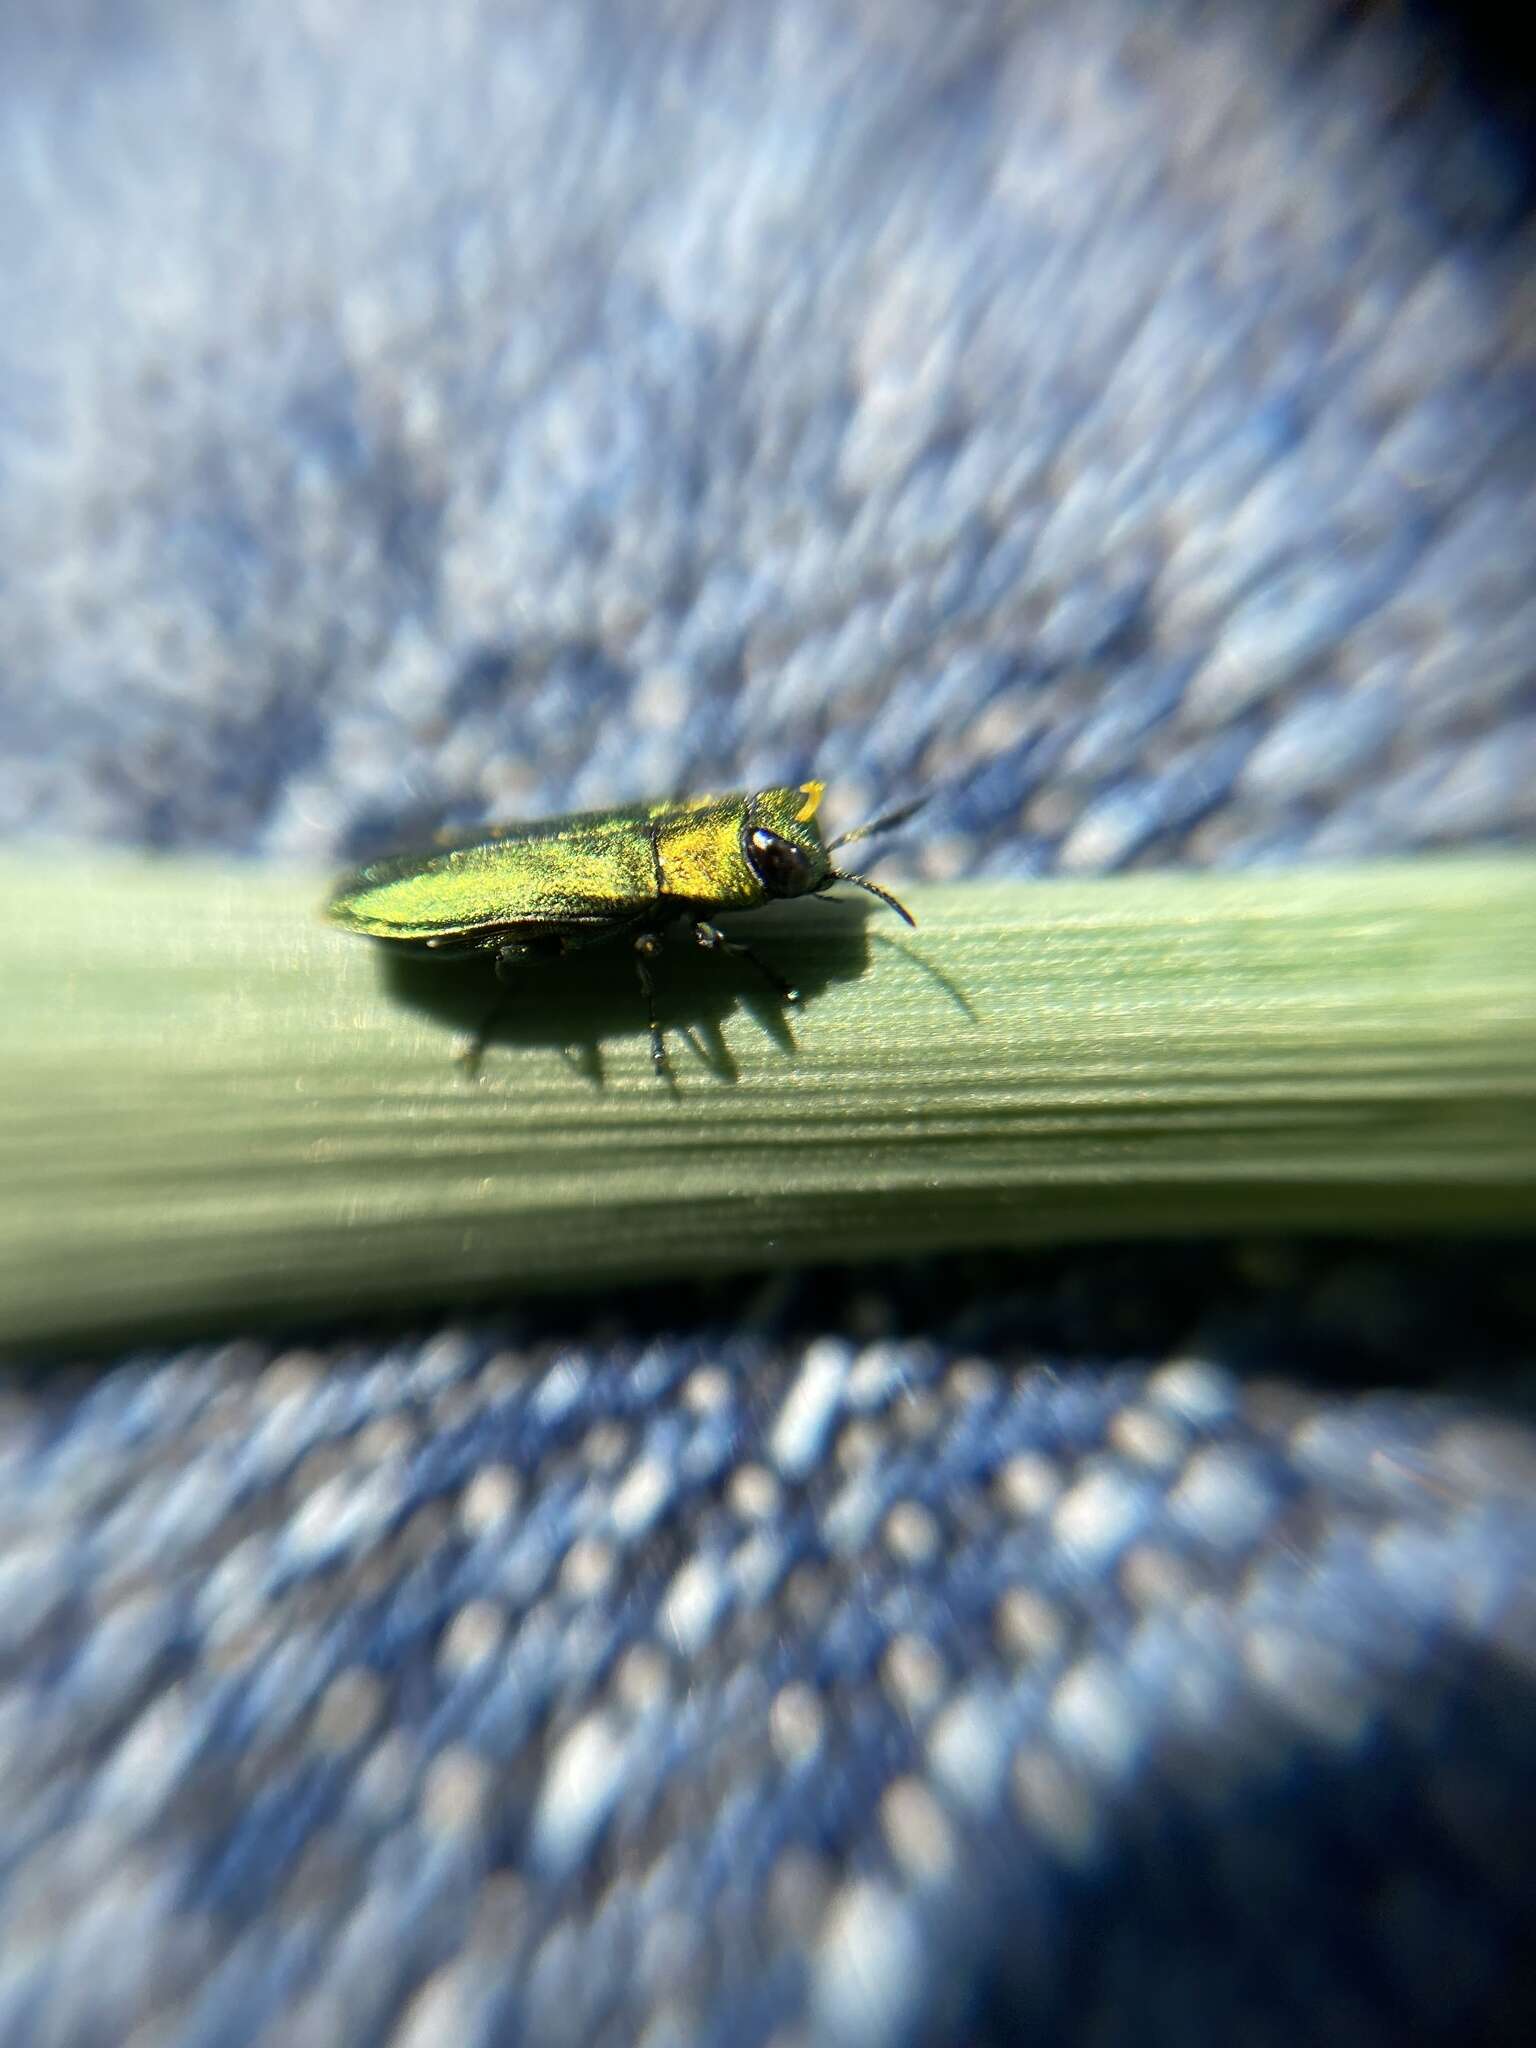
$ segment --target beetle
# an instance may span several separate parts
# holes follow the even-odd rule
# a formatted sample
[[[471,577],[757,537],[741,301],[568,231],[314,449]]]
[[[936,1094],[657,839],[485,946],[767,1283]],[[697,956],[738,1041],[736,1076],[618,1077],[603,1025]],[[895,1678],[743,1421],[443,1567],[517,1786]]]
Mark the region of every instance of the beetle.
[[[338,882],[325,909],[330,921],[345,929],[416,952],[449,957],[488,953],[502,982],[514,982],[526,963],[623,937],[628,937],[646,1006],[653,1063],[659,1078],[669,1075],[650,966],[661,951],[663,930],[686,922],[700,947],[746,960],[788,1002],[799,993],[745,944],[721,931],[713,920],[719,914],[758,908],[775,899],[819,894],[847,882],[875,896],[912,925],[916,922],[903,904],[868,878],[836,868],[831,856],[843,846],[903,824],[920,806],[915,802],[826,842],[816,821],[825,785],[813,780],[798,786],[656,801],[489,828],[370,863]],[[490,1013],[471,1050],[472,1061],[483,1046],[496,1011]]]

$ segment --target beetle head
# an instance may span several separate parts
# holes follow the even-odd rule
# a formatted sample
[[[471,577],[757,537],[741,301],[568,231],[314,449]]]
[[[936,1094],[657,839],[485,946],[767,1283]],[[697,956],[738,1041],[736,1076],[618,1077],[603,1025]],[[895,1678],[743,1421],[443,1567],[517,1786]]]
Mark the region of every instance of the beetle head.
[[[760,792],[752,799],[742,835],[743,854],[768,895],[793,896],[824,891],[839,882],[851,883],[880,899],[911,925],[915,919],[897,899],[865,877],[835,868],[829,855],[839,846],[898,827],[920,806],[923,798],[825,844],[816,819],[825,784],[813,781],[795,788],[780,788]]]
[[[776,788],[759,792],[752,798],[742,830],[742,851],[750,867],[768,895],[786,897],[800,896],[828,886],[830,863],[816,817],[824,786],[821,782],[811,782],[797,788]]]

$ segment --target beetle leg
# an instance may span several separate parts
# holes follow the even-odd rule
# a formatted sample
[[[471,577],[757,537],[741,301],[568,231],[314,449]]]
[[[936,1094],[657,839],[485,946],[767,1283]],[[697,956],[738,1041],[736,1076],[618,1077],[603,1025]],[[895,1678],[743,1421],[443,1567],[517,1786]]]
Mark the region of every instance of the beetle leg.
[[[695,920],[693,927],[696,942],[708,951],[724,951],[747,961],[784,1001],[794,1003],[799,1001],[799,991],[786,981],[746,944],[728,938],[715,926],[703,920]]]
[[[477,1078],[492,1028],[506,1006],[506,997],[499,993],[497,998],[485,1014],[470,1041],[458,1050],[455,1056],[470,1078]]]
[[[536,949],[520,942],[506,941],[497,947],[494,956],[494,971],[501,988],[470,1041],[456,1056],[470,1077],[477,1076],[494,1025],[507,1006],[506,987],[515,980],[517,969]]]
[[[536,948],[524,942],[508,940],[498,945],[495,952],[494,967],[497,979],[504,984],[513,983],[517,977],[517,970],[523,962],[534,956]]]
[[[653,1064],[659,1079],[672,1080],[655,1008],[654,980],[648,963],[662,952],[662,941],[655,932],[644,932],[633,941],[637,975],[645,998]]]

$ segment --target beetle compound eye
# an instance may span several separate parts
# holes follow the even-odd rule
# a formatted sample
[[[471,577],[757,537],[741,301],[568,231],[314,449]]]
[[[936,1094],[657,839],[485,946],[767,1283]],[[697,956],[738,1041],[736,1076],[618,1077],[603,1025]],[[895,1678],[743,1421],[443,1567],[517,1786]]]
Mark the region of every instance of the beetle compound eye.
[[[772,894],[790,896],[802,893],[811,885],[812,865],[804,850],[767,828],[757,827],[746,833],[745,849],[748,860],[764,887]]]

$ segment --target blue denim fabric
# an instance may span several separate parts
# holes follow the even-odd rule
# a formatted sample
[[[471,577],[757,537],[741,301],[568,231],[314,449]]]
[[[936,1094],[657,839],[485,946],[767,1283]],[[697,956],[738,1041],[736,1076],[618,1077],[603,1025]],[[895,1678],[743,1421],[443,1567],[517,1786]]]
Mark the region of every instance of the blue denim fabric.
[[[1536,453],[1526,161],[1410,17],[1321,7],[599,0],[307,0],[256,7],[82,0],[0,21],[0,830],[326,862],[429,825],[710,783],[827,774],[846,808],[939,791],[909,864],[936,876],[1291,861],[1520,838],[1536,819]],[[1536,1770],[1532,1295],[1519,1249],[1289,1245],[1087,1250],[636,1293],[400,1332],[241,1340],[4,1373],[0,1492],[0,2041],[71,2048],[549,2043],[1394,2042],[1517,2032]]]

